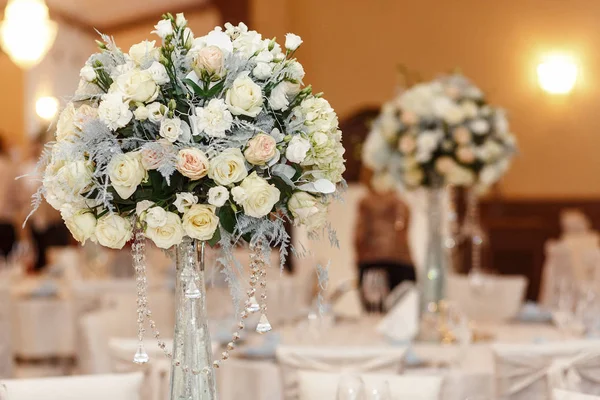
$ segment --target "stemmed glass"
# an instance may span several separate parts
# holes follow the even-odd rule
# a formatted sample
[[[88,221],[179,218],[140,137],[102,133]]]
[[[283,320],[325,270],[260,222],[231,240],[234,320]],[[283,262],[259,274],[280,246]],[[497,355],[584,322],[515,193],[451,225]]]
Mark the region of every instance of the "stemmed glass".
[[[367,400],[392,400],[390,386],[388,381],[386,380],[370,387],[367,390]]]
[[[366,271],[363,280],[362,287],[363,295],[368,307],[368,311],[373,312],[381,312],[383,308],[383,304],[386,297],[389,293],[389,288],[388,277],[386,271],[381,269],[371,269]]]
[[[340,378],[337,390],[336,400],[366,400],[365,391],[365,386],[363,381],[361,377],[357,375],[345,375]]]

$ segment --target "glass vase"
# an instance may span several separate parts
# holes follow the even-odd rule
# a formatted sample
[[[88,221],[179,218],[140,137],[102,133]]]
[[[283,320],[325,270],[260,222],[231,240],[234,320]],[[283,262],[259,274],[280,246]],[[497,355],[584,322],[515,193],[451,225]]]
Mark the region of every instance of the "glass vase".
[[[425,264],[420,282],[421,304],[421,329],[420,336],[422,340],[439,341],[442,335],[440,324],[440,310],[445,296],[446,276],[449,265],[449,253],[445,245],[444,224],[444,204],[445,188],[436,188],[427,190],[427,249],[425,257]]]
[[[173,351],[173,364],[171,374],[170,400],[217,400],[216,383],[212,360],[212,347],[207,320],[204,269],[204,253],[205,243],[185,237],[182,243],[176,247],[176,323],[174,332]]]

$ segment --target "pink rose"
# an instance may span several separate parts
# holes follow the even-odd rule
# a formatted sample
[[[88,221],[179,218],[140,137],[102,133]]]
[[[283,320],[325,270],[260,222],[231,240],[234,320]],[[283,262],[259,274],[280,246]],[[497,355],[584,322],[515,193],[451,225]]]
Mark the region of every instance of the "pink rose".
[[[403,111],[401,115],[401,122],[407,125],[414,125],[418,123],[419,119],[419,117],[413,112],[407,111]]]
[[[470,147],[466,146],[462,146],[457,149],[456,153],[458,160],[464,163],[468,164],[474,162],[475,158],[475,155],[473,151]]]
[[[416,146],[416,142],[414,138],[410,135],[404,135],[400,140],[398,146],[399,149],[402,153],[407,154],[411,153],[415,150]]]
[[[472,136],[470,131],[466,128],[462,126],[461,126],[454,129],[453,134],[455,140],[459,145],[463,145],[468,144],[471,140]]]
[[[161,145],[161,149],[154,148],[150,148],[146,147],[141,149],[141,160],[143,167],[147,170],[153,170],[158,169],[167,155],[172,149],[172,145],[167,141],[163,139],[158,141]]]
[[[202,70],[212,76],[219,77],[223,71],[223,54],[220,48],[216,46],[208,46],[201,49],[198,53],[194,61],[193,67],[195,71],[198,76],[202,76]]]
[[[249,163],[256,165],[264,165],[275,156],[277,152],[275,139],[272,136],[264,134],[259,134],[248,142],[248,146],[243,154]]]
[[[209,161],[204,152],[195,148],[186,149],[180,150],[177,156],[177,170],[183,175],[193,180],[197,180],[200,179],[208,174],[209,166]]]

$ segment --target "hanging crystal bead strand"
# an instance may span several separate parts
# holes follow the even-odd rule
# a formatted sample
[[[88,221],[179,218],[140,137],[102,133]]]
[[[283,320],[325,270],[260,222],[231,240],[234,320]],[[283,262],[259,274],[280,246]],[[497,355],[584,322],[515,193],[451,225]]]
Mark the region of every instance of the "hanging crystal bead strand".
[[[259,334],[263,334],[272,330],[272,326],[269,322],[266,314],[267,310],[267,292],[266,269],[266,263],[264,259],[264,250],[262,247],[262,242],[258,241],[253,246],[251,243],[251,253],[255,255],[254,260],[254,267],[253,271],[256,275],[256,280],[259,284],[260,293],[260,300],[259,305],[261,314],[256,330]],[[256,289],[252,288],[253,294]]]
[[[483,232],[480,225],[478,205],[478,195],[473,187],[469,192],[468,197],[467,213],[471,228],[470,235],[472,246],[471,248],[472,252],[472,270],[477,273],[481,272],[481,254],[483,242]]]
[[[141,230],[142,229],[136,229],[134,242],[132,246],[132,255],[134,267],[136,275],[137,297],[137,308],[138,338],[139,342],[138,347],[133,359],[134,363],[139,364],[145,364],[150,360],[144,346],[144,332],[145,334],[144,321],[145,315],[147,311],[147,280],[145,268],[145,238]]]

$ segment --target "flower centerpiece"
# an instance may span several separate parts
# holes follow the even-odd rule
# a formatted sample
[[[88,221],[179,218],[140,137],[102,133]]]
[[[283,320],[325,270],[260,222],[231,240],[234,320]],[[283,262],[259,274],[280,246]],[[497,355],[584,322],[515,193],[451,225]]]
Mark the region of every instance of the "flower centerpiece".
[[[402,92],[393,100],[384,105],[380,115],[374,123],[363,149],[363,162],[374,171],[373,185],[394,184],[404,191],[410,191],[422,188],[427,191],[427,204],[428,232],[428,245],[423,247],[424,263],[419,274],[422,278],[423,311],[437,310],[437,304],[444,296],[444,276],[446,260],[442,235],[442,209],[443,191],[448,185],[472,188],[474,193],[483,191],[499,180],[507,170],[516,151],[516,139],[510,131],[504,110],[489,105],[482,91],[463,76],[455,74],[416,85]]]
[[[202,259],[198,268],[196,245],[203,255],[204,244],[222,248],[225,264],[232,259],[232,247],[240,240],[248,241],[252,250],[251,277],[245,307],[262,312],[258,331],[271,329],[265,314],[264,293],[258,303],[254,293],[264,289],[266,254],[272,246],[279,246],[283,262],[290,240],[283,223],[290,221],[317,233],[331,228],[326,222],[327,207],[343,182],[344,161],[338,119],[330,104],[308,86],[303,88],[304,68],[293,56],[303,40],[297,35],[287,34],[284,49],[273,39],[266,39],[243,24],[218,27],[204,36],[195,38],[183,14],[165,14],[153,31],[163,42],[144,41],[123,52],[111,38],[103,35],[99,52],[91,56],[81,70],[78,90],[61,114],[56,127],[56,141],[49,146],[40,164],[44,169],[42,187],[33,200],[36,207],[44,198],[59,211],[75,239],[83,243],[89,240],[117,250],[133,239],[134,265],[138,273],[140,340],[142,336],[144,318],[153,326],[144,293],[145,286],[143,244],[146,237],[162,249],[177,247],[178,301],[173,380],[172,398],[197,398],[196,390],[214,391],[209,345],[200,358],[176,346],[198,339],[202,327],[189,325],[196,315],[205,321],[204,314],[190,315],[189,303],[199,301],[203,310]],[[141,343],[135,360],[148,361]],[[231,279],[237,275],[236,269],[225,266]],[[240,338],[236,332],[229,348]]]

